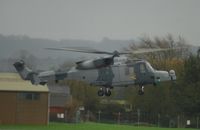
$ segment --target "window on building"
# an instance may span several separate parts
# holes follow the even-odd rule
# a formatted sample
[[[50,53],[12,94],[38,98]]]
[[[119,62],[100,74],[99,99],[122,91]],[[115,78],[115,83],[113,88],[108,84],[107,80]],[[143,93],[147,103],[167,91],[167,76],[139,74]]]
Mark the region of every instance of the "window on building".
[[[63,119],[64,117],[64,113],[57,113],[57,118]]]
[[[19,93],[18,94],[18,99],[23,100],[39,100],[40,98],[40,93],[36,93],[26,92],[21,92]]]

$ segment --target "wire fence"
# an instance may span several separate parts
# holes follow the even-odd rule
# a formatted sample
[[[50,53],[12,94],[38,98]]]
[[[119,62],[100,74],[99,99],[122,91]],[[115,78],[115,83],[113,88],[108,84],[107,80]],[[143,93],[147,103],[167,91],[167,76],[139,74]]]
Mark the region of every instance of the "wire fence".
[[[180,128],[184,128],[188,127],[189,128],[199,128],[200,118],[200,116],[195,116],[187,117],[184,115],[174,115],[172,116],[168,115],[154,114],[145,112],[141,112],[137,111],[139,112],[128,112],[130,113],[124,112],[112,113],[108,113],[100,112],[102,113],[97,112],[95,116],[99,118],[95,121],[102,123],[122,124],[125,124],[139,126],[148,126],[161,127]]]
[[[74,119],[69,120],[67,112],[62,114],[62,113],[55,114],[50,114],[50,121],[63,122],[72,122],[76,123],[83,122],[91,121],[101,123],[117,124],[121,124],[139,126],[147,126],[160,127],[179,128],[200,128],[200,117],[199,115],[193,116],[188,117],[183,114],[171,115],[165,115],[147,112],[143,112],[139,110],[128,112],[114,112],[100,111],[100,110],[96,112],[84,111],[77,111],[73,118]]]

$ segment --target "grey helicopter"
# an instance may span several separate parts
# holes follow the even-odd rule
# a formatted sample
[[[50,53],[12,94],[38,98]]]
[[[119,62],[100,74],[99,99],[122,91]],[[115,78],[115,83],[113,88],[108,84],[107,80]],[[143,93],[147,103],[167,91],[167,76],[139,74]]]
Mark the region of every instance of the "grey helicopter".
[[[172,81],[176,80],[176,75],[174,70],[166,71],[157,70],[153,68],[149,62],[143,59],[135,59],[135,60],[119,55],[134,54],[140,54],[153,52],[166,51],[170,49],[161,49],[139,50],[131,52],[119,52],[117,51],[111,52],[95,50],[78,49],[74,47],[65,47],[61,48],[45,48],[49,50],[66,51],[70,51],[82,53],[102,54],[106,54],[109,56],[97,58],[96,59],[84,60],[76,62],[76,66],[73,67],[67,71],[54,71],[34,72],[27,66],[23,60],[16,61],[13,65],[21,77],[22,79],[31,81],[32,84],[37,85],[44,85],[53,80],[57,83],[61,80],[68,80],[83,81],[93,86],[98,86],[101,88],[97,91],[98,96],[111,96],[111,90],[115,87],[126,87],[135,85],[139,86],[138,94],[143,96],[144,92],[144,86],[151,84],[156,85],[160,82],[168,81]]]

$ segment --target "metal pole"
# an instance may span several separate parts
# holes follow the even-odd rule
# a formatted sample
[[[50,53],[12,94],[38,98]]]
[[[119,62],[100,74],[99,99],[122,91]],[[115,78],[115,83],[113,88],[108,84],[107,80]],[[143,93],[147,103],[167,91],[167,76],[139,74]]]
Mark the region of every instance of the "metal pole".
[[[138,119],[138,126],[139,128],[140,116],[140,109],[137,109]]]
[[[98,121],[100,122],[101,115],[101,111],[99,109],[98,114]]]
[[[178,114],[177,119],[177,128],[179,128],[179,122],[180,118]]]
[[[118,124],[120,124],[120,117],[121,113],[119,111],[118,116]]]
[[[199,116],[197,116],[197,130],[199,127]]]
[[[158,128],[160,125],[160,114],[158,114]]]
[[[86,119],[87,123],[89,120],[89,115],[90,117],[89,112],[89,110],[87,110],[87,114]]]

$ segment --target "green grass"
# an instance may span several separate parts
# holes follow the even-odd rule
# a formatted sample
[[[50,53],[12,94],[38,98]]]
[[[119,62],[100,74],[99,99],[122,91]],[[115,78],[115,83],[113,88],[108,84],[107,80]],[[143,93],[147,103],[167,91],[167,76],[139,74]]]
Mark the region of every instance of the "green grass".
[[[0,125],[0,130],[194,130],[196,129],[174,128],[166,128],[148,127],[139,127],[135,126],[121,125],[108,124],[94,123],[83,123],[77,124],[59,123],[50,123],[50,124],[46,126],[36,125]]]

